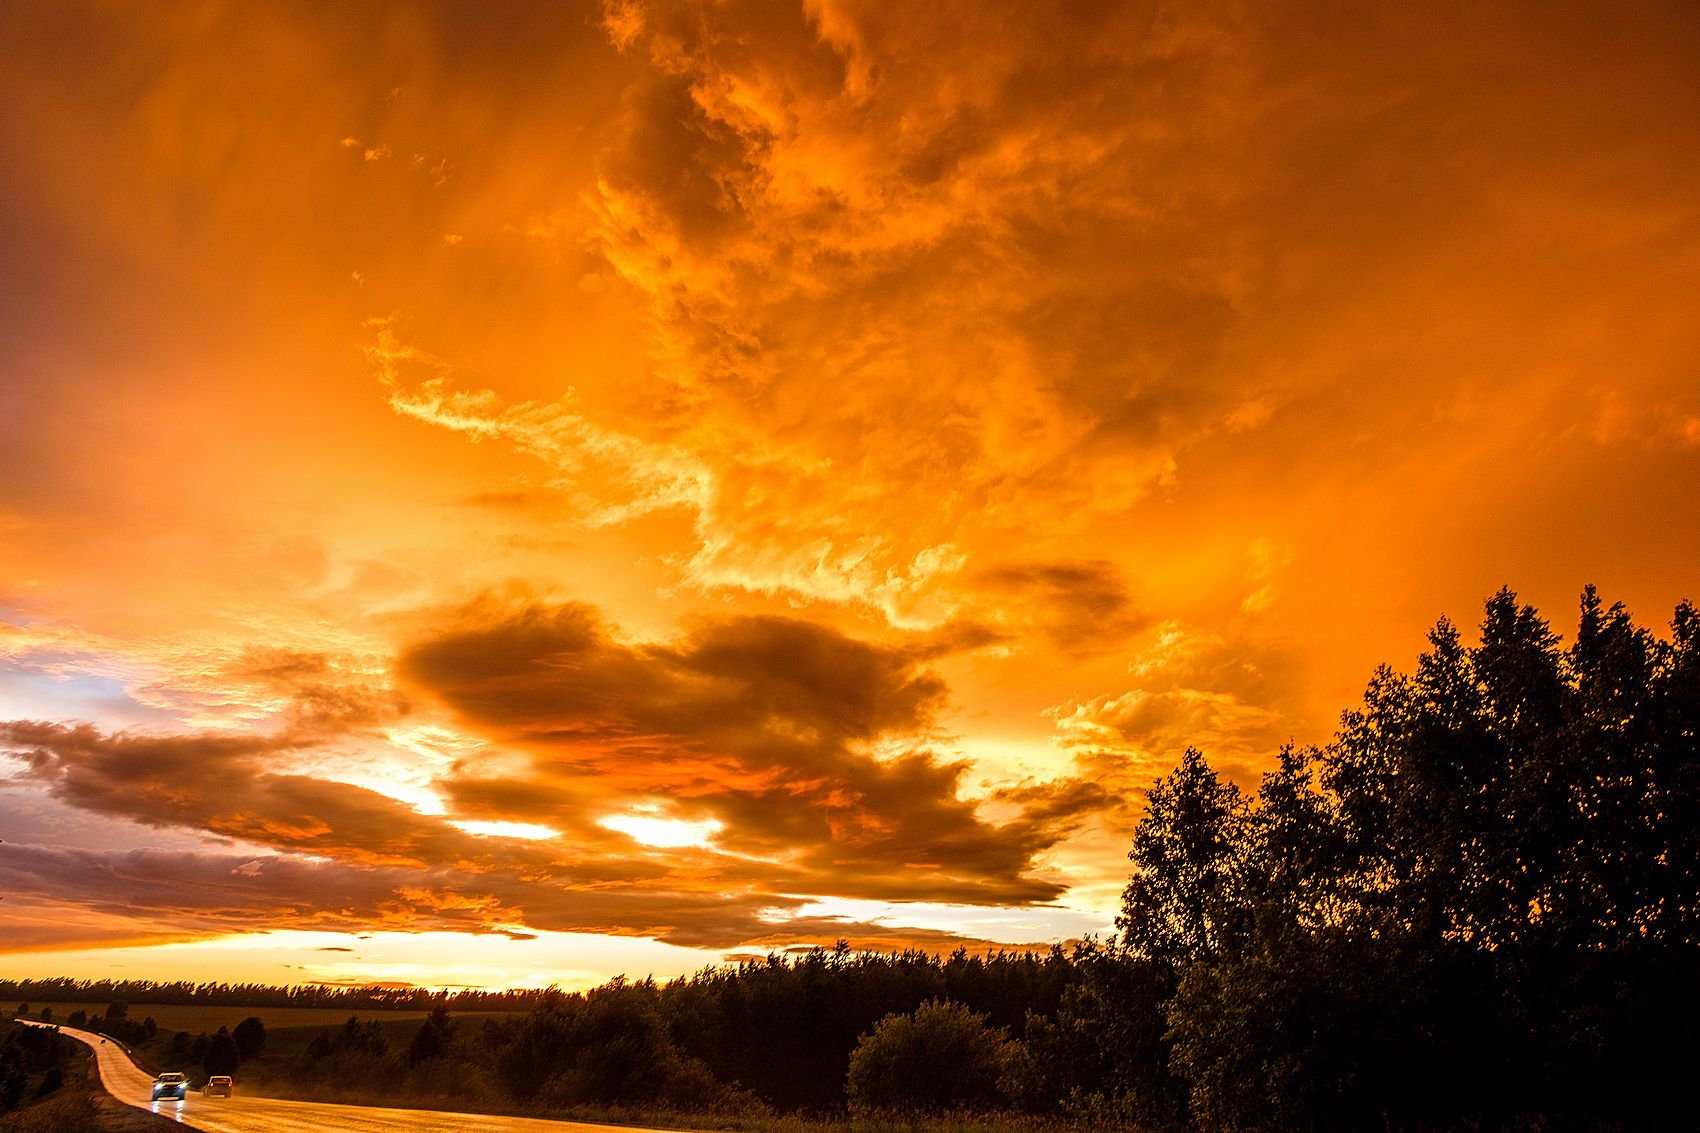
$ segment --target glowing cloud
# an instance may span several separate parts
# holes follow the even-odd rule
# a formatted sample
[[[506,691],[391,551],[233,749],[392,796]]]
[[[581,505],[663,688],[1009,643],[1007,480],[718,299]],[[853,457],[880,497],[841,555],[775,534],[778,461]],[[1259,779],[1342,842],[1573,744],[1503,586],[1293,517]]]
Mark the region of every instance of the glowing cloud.
[[[653,813],[630,812],[597,818],[598,825],[618,831],[645,845],[668,848],[691,846],[704,847],[709,846],[715,835],[724,828],[724,824],[714,819],[693,821],[659,816]]]

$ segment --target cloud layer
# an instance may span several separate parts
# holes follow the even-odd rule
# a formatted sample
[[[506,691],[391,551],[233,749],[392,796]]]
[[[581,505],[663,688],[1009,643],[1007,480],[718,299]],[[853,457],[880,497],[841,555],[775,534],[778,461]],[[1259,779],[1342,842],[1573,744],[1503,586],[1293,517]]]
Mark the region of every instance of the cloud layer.
[[[0,748],[22,764],[13,786],[39,786],[67,805],[153,827],[192,831],[247,850],[148,856],[18,851],[19,892],[47,896],[55,873],[71,879],[80,904],[115,916],[124,908],[157,910],[202,931],[253,917],[299,927],[509,930],[633,933],[706,948],[839,937],[858,929],[852,922],[786,916],[809,896],[998,906],[1052,902],[1065,884],[1035,861],[1107,800],[1102,789],[1084,781],[1031,784],[995,795],[1004,817],[993,823],[963,791],[968,765],[931,747],[947,688],[925,665],[939,654],[938,641],[879,647],[802,620],[764,616],[703,623],[677,643],[623,644],[584,604],[512,606],[492,597],[446,616],[442,631],[401,651],[395,673],[411,695],[447,707],[455,725],[488,742],[441,766],[428,783],[442,813],[430,813],[384,789],[338,780],[329,769],[340,746],[371,741],[360,727],[388,717],[364,708],[396,700],[390,692],[325,694],[323,658],[258,650],[243,660],[244,671],[295,691],[275,735],[105,733],[92,726],[20,721],[0,724]],[[76,879],[104,869],[112,875],[99,893]],[[490,837],[484,830],[535,832],[543,837]],[[877,939],[900,939],[903,932],[862,926]]]
[[[0,133],[0,372],[0,828],[6,929],[28,944],[161,940],[291,925],[637,935],[726,950],[849,936],[886,943],[998,934],[974,916],[1032,914],[1036,939],[1109,924],[1144,786],[1191,743],[1249,784],[1282,742],[1321,740],[1377,663],[1407,664],[1436,615],[1460,621],[1505,582],[1557,617],[1590,580],[1649,618],[1690,596],[1700,539],[1700,358],[1690,296],[1700,292],[1700,20],[1688,2],[1230,5],[701,0],[348,9],[196,0],[132,13],[74,0],[0,9]]]

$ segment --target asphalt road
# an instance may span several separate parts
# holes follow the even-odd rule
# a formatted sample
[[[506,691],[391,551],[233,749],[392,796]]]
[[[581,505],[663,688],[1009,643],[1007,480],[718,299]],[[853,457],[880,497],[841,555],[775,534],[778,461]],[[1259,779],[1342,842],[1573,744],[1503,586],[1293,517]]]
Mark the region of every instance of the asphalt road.
[[[59,1033],[87,1044],[96,1056],[101,1084],[119,1101],[175,1120],[187,1127],[214,1133],[319,1133],[341,1131],[352,1133],[617,1133],[665,1133],[659,1130],[493,1115],[341,1105],[264,1098],[241,1094],[240,1082],[235,1097],[210,1099],[193,1090],[186,1101],[150,1101],[153,1075],[135,1065],[123,1048],[92,1033],[62,1026]]]

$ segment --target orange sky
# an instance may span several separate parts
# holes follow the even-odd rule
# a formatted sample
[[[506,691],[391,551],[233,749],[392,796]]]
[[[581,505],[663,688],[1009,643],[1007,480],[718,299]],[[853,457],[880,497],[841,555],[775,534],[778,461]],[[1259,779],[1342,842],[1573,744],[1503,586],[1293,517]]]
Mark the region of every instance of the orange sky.
[[[466,4],[13,4],[0,17],[0,666],[0,975],[578,985],[843,937],[863,946],[1044,942],[1108,928],[1145,786],[1191,743],[1248,784],[1284,740],[1322,741],[1379,662],[1408,668],[1435,617],[1473,622],[1481,599],[1508,582],[1567,629],[1584,582],[1658,626],[1694,586],[1700,549],[1700,15],[1692,4],[1019,5],[731,2]]]

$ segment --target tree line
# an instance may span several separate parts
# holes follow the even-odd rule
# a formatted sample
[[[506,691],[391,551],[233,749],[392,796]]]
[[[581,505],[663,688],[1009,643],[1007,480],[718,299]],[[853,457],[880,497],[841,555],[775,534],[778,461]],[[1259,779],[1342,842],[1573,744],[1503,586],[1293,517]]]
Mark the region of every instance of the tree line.
[[[121,1001],[157,1005],[192,1005],[325,1008],[365,1011],[428,1010],[441,1005],[460,1011],[493,1011],[524,1010],[538,1002],[543,992],[537,989],[485,990],[481,989],[433,990],[418,987],[342,986],[321,984],[277,985],[250,983],[129,980],[92,980],[52,977],[39,979],[0,979],[0,1001],[95,1002]]]

